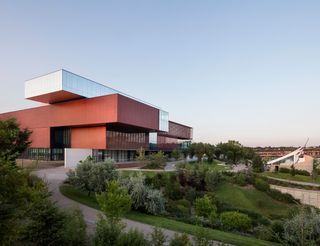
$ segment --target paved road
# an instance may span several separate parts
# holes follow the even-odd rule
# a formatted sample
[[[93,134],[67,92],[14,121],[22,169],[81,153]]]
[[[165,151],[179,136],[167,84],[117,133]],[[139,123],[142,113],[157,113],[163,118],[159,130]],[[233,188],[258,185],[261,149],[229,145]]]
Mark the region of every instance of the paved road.
[[[305,204],[314,206],[318,208],[320,208],[320,191],[310,190],[300,189],[296,188],[286,187],[275,185],[270,185],[271,188],[276,189],[282,192],[282,193],[286,193],[291,194],[294,198],[299,199],[302,204]]]
[[[39,170],[35,172],[38,176],[42,178],[48,182],[49,189],[52,193],[52,197],[57,203],[61,208],[68,208],[75,207],[80,208],[84,216],[85,221],[86,221],[89,234],[93,234],[95,229],[95,225],[99,211],[81,204],[66,197],[61,194],[59,190],[59,187],[65,179],[67,170],[63,167],[57,167],[59,168],[45,169]],[[137,229],[141,231],[146,235],[147,235],[153,231],[153,226],[152,226],[134,221],[125,219],[123,219],[123,222],[126,223],[126,230],[133,229]],[[170,230],[163,229],[164,233],[169,239],[172,238],[175,232]],[[220,245],[220,242],[215,242],[215,245]]]
[[[278,178],[267,176],[266,176],[267,178],[280,181],[289,183],[303,185],[307,186],[320,187],[320,184],[308,182],[296,181],[284,179]]]

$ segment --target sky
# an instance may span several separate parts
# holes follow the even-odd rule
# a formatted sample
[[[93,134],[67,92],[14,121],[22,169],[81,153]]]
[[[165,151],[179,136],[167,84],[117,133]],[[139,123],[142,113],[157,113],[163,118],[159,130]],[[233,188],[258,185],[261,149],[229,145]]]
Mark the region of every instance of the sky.
[[[208,142],[214,144],[231,139],[237,140],[248,146],[301,146],[310,137],[309,145],[320,145],[320,14],[320,1],[270,0],[266,1],[226,0],[205,0],[195,1],[184,0],[72,1],[14,1],[0,1],[0,112],[4,112],[38,106],[38,104],[24,99],[24,81],[62,68],[117,89],[142,100],[158,106],[170,113],[170,119],[193,127],[194,141]]]

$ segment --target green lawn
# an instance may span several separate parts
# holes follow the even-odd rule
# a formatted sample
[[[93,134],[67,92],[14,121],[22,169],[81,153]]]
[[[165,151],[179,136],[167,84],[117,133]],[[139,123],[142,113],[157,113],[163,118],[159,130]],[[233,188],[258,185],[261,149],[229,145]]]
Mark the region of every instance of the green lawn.
[[[295,205],[291,205],[277,201],[273,199],[265,193],[256,189],[252,187],[240,187],[240,186],[228,183],[224,183],[219,185],[216,191],[216,196],[219,201],[227,203],[236,208],[243,209],[255,212],[260,214],[266,217],[271,219],[276,218],[287,217],[288,209]]]
[[[202,161],[204,162],[198,162],[200,163],[194,162],[186,164],[187,169],[188,168],[191,168],[197,165],[200,167],[207,168],[209,170],[221,171],[225,171],[230,170],[230,167],[222,162],[214,161],[213,163],[209,163],[206,161]]]
[[[289,173],[271,172],[265,172],[260,175],[266,176],[283,179],[295,181],[305,182],[314,183],[320,183],[320,175],[315,181],[310,177],[312,176],[297,175],[293,176]]]
[[[147,224],[164,228],[175,231],[189,234],[193,236],[199,227],[199,226],[189,224],[166,218],[159,216],[154,216],[132,211],[128,214],[125,217],[131,220],[138,221]],[[279,245],[274,243],[261,240],[251,237],[242,236],[237,234],[216,230],[212,229],[208,229],[210,237],[210,239],[241,246],[258,246]],[[71,199],[79,202],[95,209],[100,209],[93,195],[88,197],[86,193],[78,190],[72,186],[65,184],[59,187],[62,194]]]
[[[160,172],[158,171],[146,171],[142,169],[140,170],[130,170],[120,169],[116,170],[124,177],[127,177],[131,175],[135,175],[139,172],[140,172],[144,175],[148,177],[152,177],[156,175],[156,174]],[[163,171],[160,173],[165,173],[166,175],[170,175],[170,172],[167,172]]]

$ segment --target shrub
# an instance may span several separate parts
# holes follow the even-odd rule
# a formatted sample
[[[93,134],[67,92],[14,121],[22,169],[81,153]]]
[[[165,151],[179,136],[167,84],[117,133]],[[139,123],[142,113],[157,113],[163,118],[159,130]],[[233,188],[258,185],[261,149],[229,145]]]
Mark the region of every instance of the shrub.
[[[147,166],[146,164],[145,168],[152,169],[163,169],[166,163],[166,157],[162,151],[160,151],[156,153],[152,153],[148,155],[147,160]]]
[[[297,175],[310,176],[310,173],[308,171],[304,170],[302,170],[296,169],[295,171]]]
[[[245,173],[240,172],[235,175],[233,180],[235,181],[233,182],[241,186],[245,186],[246,184],[246,177]]]
[[[132,230],[132,229],[126,233],[122,233],[117,242],[115,245],[118,246],[145,246],[149,245],[147,240],[145,239],[144,234],[139,231],[136,229]]]
[[[150,234],[151,242],[150,242],[152,246],[163,246],[167,239],[167,238],[164,234],[163,230],[157,227],[154,227],[153,232]]]
[[[196,230],[194,239],[195,243],[196,246],[207,246],[211,245],[210,241],[209,236],[210,235],[208,229],[204,228],[205,227],[201,227]]]
[[[206,189],[210,191],[214,191],[214,190],[219,183],[223,180],[223,177],[221,173],[217,171],[208,171],[205,176],[205,179]]]
[[[280,201],[288,203],[300,203],[299,200],[295,199],[293,196],[287,193],[283,193],[278,190],[274,189],[269,189],[268,194],[270,196],[274,199]]]
[[[220,216],[221,223],[223,228],[227,230],[247,231],[252,228],[252,222],[248,215],[234,211],[232,212],[223,212]]]
[[[270,189],[270,186],[265,180],[258,178],[255,179],[254,187],[258,190],[266,192],[267,191]]]
[[[313,209],[309,212],[304,209],[302,209],[296,216],[291,219],[287,220],[284,224],[283,229],[284,230],[283,235],[283,244],[288,245],[298,245],[296,246],[305,245],[320,245],[320,215]]]
[[[96,198],[103,213],[112,221],[116,221],[120,220],[121,216],[122,216],[129,211],[130,211],[131,205],[131,199],[126,188],[122,187],[121,187],[117,181],[111,181],[107,183],[107,191],[100,194],[96,194]]]
[[[165,200],[160,190],[152,189],[150,187],[146,187],[146,199],[144,205],[145,210],[149,213],[154,215],[161,214],[165,211]]]
[[[191,243],[189,238],[188,235],[184,234],[179,234],[175,233],[173,238],[172,238],[170,242],[170,246],[191,246]]]
[[[202,198],[197,198],[195,202],[194,207],[195,211],[198,216],[202,216],[206,218],[208,218],[212,213],[216,213],[217,209],[212,199],[207,195],[206,195]]]
[[[67,174],[68,178],[67,181],[78,188],[88,192],[89,197],[92,192],[97,192],[99,193],[105,191],[105,185],[106,181],[116,180],[118,178],[118,174],[114,166],[111,161],[106,162],[94,163],[91,159],[87,158],[86,160],[80,162],[75,169],[75,171],[70,170]]]
[[[185,199],[186,199],[191,203],[193,203],[195,201],[197,194],[197,192],[195,188],[188,186],[185,190]]]
[[[128,190],[129,194],[131,198],[133,207],[137,210],[145,211],[151,214],[160,214],[164,212],[165,208],[165,200],[163,196],[161,191],[153,189],[145,184],[145,177],[140,173],[136,176],[131,176],[127,179],[123,179],[121,182]]]
[[[67,210],[65,213],[65,219],[63,233],[65,234],[63,235],[64,241],[64,245],[75,246],[87,245],[86,244],[86,225],[82,212],[78,209],[73,209],[71,210]]]
[[[288,168],[280,167],[279,170],[280,173],[290,173],[290,169]]]
[[[114,223],[109,223],[111,222],[101,216],[100,217],[97,222],[96,230],[94,238],[94,244],[95,246],[116,245],[116,244],[121,236],[122,230],[124,229],[124,225],[118,222]]]

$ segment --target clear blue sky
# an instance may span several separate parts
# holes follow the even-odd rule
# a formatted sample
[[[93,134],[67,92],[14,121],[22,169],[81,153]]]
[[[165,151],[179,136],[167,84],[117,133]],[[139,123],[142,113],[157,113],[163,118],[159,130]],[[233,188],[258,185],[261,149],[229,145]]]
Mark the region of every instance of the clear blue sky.
[[[23,99],[23,83],[27,79],[59,69],[63,68],[110,86],[158,106],[170,112],[171,120],[194,126],[194,140],[215,143],[234,138],[246,145],[254,146],[285,145],[302,145],[308,136],[312,145],[320,145],[320,13],[320,1],[269,0],[265,1],[213,1],[162,0],[130,1],[29,1],[0,1],[0,112],[4,112],[38,105]]]

